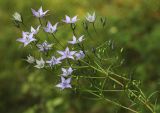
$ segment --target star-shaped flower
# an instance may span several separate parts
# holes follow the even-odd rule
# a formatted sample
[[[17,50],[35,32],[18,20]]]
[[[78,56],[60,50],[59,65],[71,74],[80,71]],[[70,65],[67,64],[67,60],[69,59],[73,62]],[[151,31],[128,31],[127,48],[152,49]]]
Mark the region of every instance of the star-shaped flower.
[[[55,58],[55,56],[51,56],[53,57],[49,60],[45,62],[48,63],[50,66],[51,67],[57,64],[61,63],[60,58]]]
[[[66,51],[57,51],[58,53],[62,55],[61,58],[62,59],[68,58],[73,59],[74,59],[73,55],[77,52],[75,51],[70,51],[68,47],[64,50]]]
[[[76,60],[83,59],[85,56],[84,52],[80,50],[80,52],[76,53],[75,52]]]
[[[45,64],[45,60],[44,62],[43,58],[39,59],[41,60],[36,60],[36,64],[38,65],[33,66],[39,69],[44,68]]]
[[[22,18],[20,14],[17,12],[15,12],[12,16],[15,21],[22,22]]]
[[[37,44],[37,46],[41,52],[45,52],[51,49],[52,49],[53,44],[50,44],[46,41],[45,41],[41,44]]]
[[[31,25],[31,34],[32,32],[35,36],[37,34],[41,25],[39,25],[35,30]]]
[[[58,23],[56,23],[56,24],[52,26],[52,25],[50,21],[49,20],[46,27],[44,27],[45,32],[51,33],[51,34],[56,32],[57,31],[57,27]]]
[[[71,78],[66,79],[63,77],[61,77],[61,83],[60,83],[55,86],[62,89],[62,90],[66,88],[72,88],[71,83],[70,85],[71,79]]]
[[[31,64],[35,62],[35,60],[33,56],[29,55],[28,57],[27,55],[27,60],[26,61]]]
[[[83,41],[84,39],[83,40],[84,35],[83,35],[77,39],[75,38],[77,37],[73,36],[73,40],[72,41],[68,41],[68,43],[73,44],[73,45],[79,43]]]
[[[95,11],[92,15],[89,13],[87,14],[86,19],[88,22],[93,23],[95,22],[96,18]]]
[[[72,74],[73,70],[70,66],[68,69],[62,68],[62,72],[64,73],[61,75],[65,77]]]
[[[77,16],[75,16],[72,18],[70,18],[70,17],[66,15],[66,19],[65,20],[61,20],[64,22],[68,24],[72,24],[78,21],[80,19],[77,19]]]
[[[43,11],[42,6],[41,6],[38,11],[36,11],[33,9],[31,9],[34,16],[38,18],[40,18],[44,17],[49,10],[45,11]]]
[[[37,40],[33,37],[33,33],[26,32],[22,32],[22,38],[17,39],[17,41],[22,42],[24,45],[24,47],[28,45],[30,43],[34,41],[35,41]]]

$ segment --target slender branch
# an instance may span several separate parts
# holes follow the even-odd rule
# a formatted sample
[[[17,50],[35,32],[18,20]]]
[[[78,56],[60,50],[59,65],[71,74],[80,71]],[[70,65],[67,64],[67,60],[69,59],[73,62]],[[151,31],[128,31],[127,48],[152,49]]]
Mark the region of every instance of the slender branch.
[[[105,72],[105,71],[98,69],[95,67],[82,60],[79,61],[81,61],[89,66],[94,69],[106,75],[108,75],[108,76],[108,78],[112,80],[116,83],[123,87],[125,86],[122,84],[122,83],[110,76],[109,77],[108,73]]]
[[[43,26],[43,25],[40,18],[38,18],[40,25]]]
[[[130,111],[134,113],[139,113],[139,112],[132,109],[128,107],[122,105],[116,102],[109,99],[103,97],[93,92],[89,91],[86,91],[89,93],[99,98],[102,98],[103,101],[103,99],[107,101],[108,101],[108,102],[120,107],[121,107]]]
[[[59,43],[60,46],[64,49],[66,49],[64,47],[60,42],[55,36],[52,32],[53,39],[54,38],[55,39],[57,43]]]
[[[95,23],[92,24],[95,32],[97,33],[95,26]]]
[[[102,69],[97,69],[97,68],[93,66],[82,60],[81,61],[89,66],[94,69],[98,71],[107,75],[108,75],[108,77],[108,78],[112,80],[123,87],[125,86],[122,84],[122,83],[110,76],[108,74],[108,73],[103,70],[105,69],[103,69],[98,65],[99,68],[100,68]],[[138,98],[138,100],[144,104],[152,113],[154,113],[153,109],[150,107],[152,106],[150,106],[145,102],[138,97],[133,91],[130,90],[128,91],[131,91],[132,94],[137,98]],[[106,100],[109,101],[111,100]],[[116,73],[115,75],[117,75]],[[112,74],[113,74],[113,73],[112,72]],[[119,75],[118,74],[118,76],[119,76]],[[120,75],[120,77],[121,77],[121,76]]]
[[[146,102],[146,100],[144,103],[144,101],[140,99],[140,97],[136,95],[133,91],[129,90],[127,90],[131,93],[142,103],[153,113],[155,113],[151,106],[149,106]]]
[[[76,36],[75,29],[74,27],[76,27],[76,25],[71,23],[70,25],[74,36]]]

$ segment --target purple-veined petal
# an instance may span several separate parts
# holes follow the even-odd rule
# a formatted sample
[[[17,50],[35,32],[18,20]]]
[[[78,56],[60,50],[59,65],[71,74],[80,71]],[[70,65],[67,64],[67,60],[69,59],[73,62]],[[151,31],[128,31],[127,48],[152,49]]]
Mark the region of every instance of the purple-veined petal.
[[[53,27],[53,31],[56,31],[57,29],[58,21]]]
[[[38,11],[41,15],[43,12],[42,6],[41,6]]]
[[[61,82],[64,83],[65,82],[65,78],[63,77],[61,77]]]
[[[37,12],[33,9],[31,7],[31,10],[34,16],[38,17],[38,12]]]
[[[66,15],[66,22],[70,22],[71,21],[70,17]]]
[[[71,78],[69,78],[64,81],[69,84],[70,84],[71,80]]]
[[[75,16],[72,18],[72,22],[75,23],[77,20],[77,16]]]
[[[66,54],[62,51],[57,51],[59,54],[64,55]]]

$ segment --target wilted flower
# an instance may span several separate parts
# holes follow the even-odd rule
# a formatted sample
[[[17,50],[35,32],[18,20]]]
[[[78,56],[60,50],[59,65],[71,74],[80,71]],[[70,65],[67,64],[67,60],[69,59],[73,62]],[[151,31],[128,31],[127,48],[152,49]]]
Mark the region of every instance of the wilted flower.
[[[33,33],[26,32],[22,32],[22,38],[17,39],[17,41],[24,43],[24,48],[26,46],[33,41],[37,41],[36,40],[33,36]]]
[[[74,59],[73,55],[77,52],[75,51],[70,51],[68,47],[64,50],[66,51],[57,51],[58,53],[62,55],[61,58],[62,59],[68,58],[73,59]]]
[[[40,60],[36,60],[36,64],[38,65],[33,66],[39,69],[42,68],[44,68],[45,64],[45,62],[42,57]]]
[[[22,22],[22,18],[20,14],[17,12],[16,12],[12,15],[14,20],[20,22]]]
[[[51,22],[49,21],[48,20],[47,26],[44,28],[45,32],[51,33],[55,33],[57,31],[57,27],[58,23],[56,23],[56,24],[52,26]]]
[[[83,35],[77,39],[75,38],[77,37],[73,36],[73,40],[72,41],[68,41],[68,43],[73,44],[73,45],[79,43],[83,41],[84,39],[83,40],[84,35]]]
[[[42,5],[37,12],[36,10],[35,12],[35,10],[31,8],[32,12],[35,17],[40,18],[44,17],[49,10],[43,12]]]
[[[37,46],[41,52],[45,52],[51,49],[52,49],[53,44],[50,44],[46,41],[45,41],[41,44],[37,44]]]
[[[85,56],[84,52],[80,50],[80,52],[76,53],[75,52],[76,60],[83,59]]]
[[[75,16],[72,18],[70,18],[70,17],[66,15],[66,19],[65,20],[61,20],[64,22],[68,24],[72,24],[78,21],[80,19],[77,19],[77,16]]]
[[[61,83],[60,83],[55,86],[62,89],[62,90],[66,88],[72,88],[71,83],[70,85],[71,79],[71,78],[66,79],[63,77],[61,77]]]
[[[46,61],[46,63],[48,63],[51,67],[57,64],[61,63],[60,58],[55,58],[53,55],[51,59],[51,60]]]
[[[93,23],[94,23],[96,19],[95,12],[94,12],[92,16],[90,13],[87,14],[86,19],[88,22]]]
[[[41,25],[39,25],[35,30],[31,25],[31,33],[35,34],[33,35],[37,34]]]
[[[31,64],[35,62],[35,60],[33,56],[29,55],[28,57],[27,55],[27,60],[26,61]]]
[[[62,72],[63,72],[62,76],[66,76],[65,77],[72,74],[73,70],[70,66],[68,69],[62,68]]]

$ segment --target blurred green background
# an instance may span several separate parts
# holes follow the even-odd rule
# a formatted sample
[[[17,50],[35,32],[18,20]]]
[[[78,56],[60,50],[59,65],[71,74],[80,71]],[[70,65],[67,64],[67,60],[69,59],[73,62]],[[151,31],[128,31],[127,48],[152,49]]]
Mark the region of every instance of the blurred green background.
[[[11,20],[12,14],[16,11],[22,14],[24,21],[28,26],[28,30],[32,23],[35,27],[37,22],[32,16],[30,8],[38,9],[41,5],[40,0],[0,0],[0,113],[129,113],[129,111],[119,108],[106,102],[94,101],[83,98],[83,95],[79,96],[68,91],[61,92],[52,87],[56,84],[52,81],[54,75],[45,71],[41,71],[28,67],[27,63],[22,60],[28,55],[29,51],[19,48],[19,43],[16,42],[16,39],[21,36],[21,32],[14,26]],[[106,16],[107,20],[106,31],[107,29],[107,37],[105,33],[101,34],[103,38],[100,40],[105,40],[109,38],[113,39],[125,48],[124,58],[126,59],[124,69],[126,69],[128,73],[134,72],[134,78],[142,81],[142,88],[147,96],[153,92],[160,90],[160,0],[43,0],[44,9],[49,9],[51,14],[47,17],[53,21],[61,20],[67,14],[72,16],[77,15],[82,19],[86,13],[96,11],[97,16]],[[60,34],[62,38],[66,36],[66,32]],[[98,41],[101,36],[96,36]],[[160,96],[158,93],[155,98]],[[156,105],[160,108],[160,104]]]

